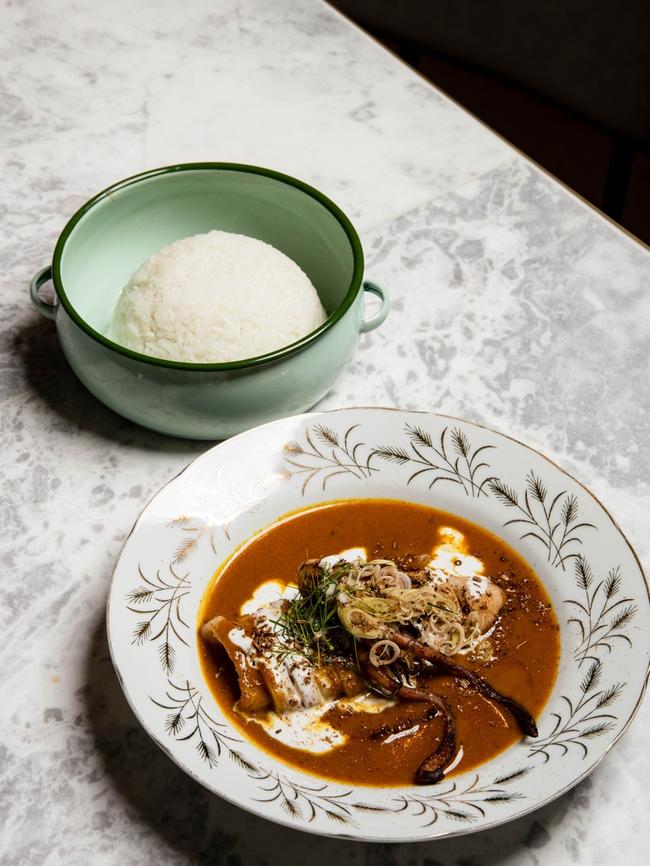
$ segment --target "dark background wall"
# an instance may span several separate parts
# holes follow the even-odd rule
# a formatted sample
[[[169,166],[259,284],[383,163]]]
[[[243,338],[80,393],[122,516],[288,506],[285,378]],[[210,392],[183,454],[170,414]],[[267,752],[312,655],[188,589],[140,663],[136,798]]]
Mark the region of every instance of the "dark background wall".
[[[336,6],[505,138],[646,243],[650,241],[650,0],[539,0],[535,3],[524,0],[330,0]]]

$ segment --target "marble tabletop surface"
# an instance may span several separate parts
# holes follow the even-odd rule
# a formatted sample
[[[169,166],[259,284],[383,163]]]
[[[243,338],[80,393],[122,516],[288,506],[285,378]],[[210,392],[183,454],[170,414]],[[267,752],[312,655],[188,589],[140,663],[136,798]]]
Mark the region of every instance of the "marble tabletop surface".
[[[394,846],[332,841],[278,827],[234,808],[200,788],[165,757],[135,722],[114,675],[107,651],[104,610],[109,578],[123,538],[148,497],[208,444],[170,439],[136,427],[103,407],[74,378],[62,356],[52,325],[30,308],[27,281],[49,258],[66,218],[89,196],[117,179],[158,165],[199,160],[251,162],[286,171],[319,186],[347,211],[362,234],[369,276],[388,287],[393,299],[389,325],[363,338],[351,366],[321,405],[325,408],[361,404],[438,410],[480,421],[531,443],[579,477],[607,504],[648,566],[650,259],[644,248],[592,211],[319,0],[140,0],[77,0],[63,5],[40,0],[13,0],[0,12],[0,81],[2,259],[0,400],[2,697],[0,749],[0,864],[63,866],[206,863],[218,866],[324,866],[335,860],[345,866],[635,865],[647,862],[650,759],[647,703],[624,738],[589,778],[555,803],[502,828],[448,841]]]

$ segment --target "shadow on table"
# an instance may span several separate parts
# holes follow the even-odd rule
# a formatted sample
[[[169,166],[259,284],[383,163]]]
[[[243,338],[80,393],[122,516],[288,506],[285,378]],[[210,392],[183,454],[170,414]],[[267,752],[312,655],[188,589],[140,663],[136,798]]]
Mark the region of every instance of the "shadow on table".
[[[203,452],[210,443],[174,438],[147,430],[123,418],[105,406],[90,393],[75,375],[66,360],[59,343],[54,323],[41,318],[35,319],[30,317],[21,323],[12,338],[11,353],[21,367],[11,383],[14,394],[26,389],[36,396],[49,411],[53,424],[68,433],[88,432],[123,446],[170,453]]]
[[[343,858],[345,862],[370,866],[488,866],[496,864],[534,862],[534,851],[549,843],[554,826],[560,825],[572,808],[586,808],[588,800],[585,796],[592,783],[589,779],[560,799],[532,814],[495,829],[447,840],[399,845],[356,843],[313,836],[276,825],[238,809],[205,790],[182,772],[153,742],[139,725],[127,704],[111,665],[103,616],[96,629],[86,679],[88,714],[96,746],[117,796],[127,802],[137,815],[136,821],[144,823],[173,850],[192,863],[220,866],[327,866]]]

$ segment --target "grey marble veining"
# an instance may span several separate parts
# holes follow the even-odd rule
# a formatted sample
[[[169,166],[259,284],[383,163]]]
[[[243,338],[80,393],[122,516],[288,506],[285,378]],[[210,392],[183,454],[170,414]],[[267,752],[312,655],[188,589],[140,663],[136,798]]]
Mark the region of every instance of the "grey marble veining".
[[[648,459],[649,412],[650,258],[644,250],[558,187],[319,2],[116,3],[79,2],[63,11],[54,4],[29,0],[4,6],[0,34],[2,157],[0,409],[2,696],[0,751],[1,866],[127,866],[144,863],[231,866],[326,866],[536,866],[642,864],[648,848],[648,708],[592,776],[554,804],[501,828],[460,839],[408,846],[357,845],[312,837],[259,820],[211,796],[188,778],[150,741],[129,710],[110,665],[103,624],[109,576],[126,532],[151,493],[207,446],[137,429],[96,402],[70,373],[51,326],[28,307],[26,282],[47,260],[65,218],[90,194],[119,177],[159,164],[198,159],[230,159],[271,165],[315,182],[347,208],[362,232],[369,276],[387,286],[394,301],[387,326],[362,339],[353,363],[321,407],[368,404],[434,409],[488,423],[547,452],[592,488],[610,508],[647,564],[650,549],[646,528],[650,499]]]
[[[179,162],[218,160],[262,164],[311,181],[332,197],[362,226],[374,225],[511,158],[511,150],[413,74],[318,0],[241,0],[180,4],[174,0],[144,2],[83,0],[65,9],[44,0],[7,4],[3,10],[2,63],[5,79],[0,118],[7,167],[13,177],[4,225],[22,236],[18,262],[48,251],[35,246],[34,222],[53,238],[81,200],[113,182],[147,168]]]
[[[650,422],[650,310],[649,305],[650,255],[524,160],[515,160],[364,235],[368,274],[390,288],[393,312],[389,325],[364,338],[354,362],[329,399],[328,406],[363,400],[445,412],[485,423],[524,440],[550,454],[588,484],[616,510],[629,513],[627,525],[643,555],[649,552],[642,523],[650,503],[650,457],[646,441]]]

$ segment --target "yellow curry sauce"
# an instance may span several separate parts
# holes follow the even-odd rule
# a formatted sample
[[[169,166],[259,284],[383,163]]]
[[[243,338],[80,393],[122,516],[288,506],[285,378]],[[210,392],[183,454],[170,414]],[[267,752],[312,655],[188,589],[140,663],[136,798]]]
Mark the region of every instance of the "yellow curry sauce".
[[[491,640],[495,652],[488,663],[472,662],[469,657],[456,656],[457,661],[479,672],[494,688],[523,704],[536,717],[548,698],[555,679],[559,656],[559,628],[549,599],[542,585],[526,562],[501,539],[468,521],[445,512],[396,500],[354,500],[330,503],[290,515],[245,543],[222,569],[207,592],[200,611],[199,624],[219,614],[232,621],[238,617],[242,606],[260,585],[269,580],[292,584],[299,565],[308,558],[319,558],[351,548],[365,547],[369,557],[395,558],[432,552],[440,543],[448,527],[464,535],[464,553],[482,561],[485,575],[504,590],[507,598]],[[249,740],[286,762],[312,774],[347,783],[387,786],[412,785],[416,768],[435,750],[443,723],[437,718],[420,725],[424,708],[412,703],[399,703],[379,713],[364,713],[333,706],[323,719],[346,736],[346,742],[329,751],[318,754],[289,747],[269,736],[261,725],[233,710],[239,692],[233,668],[223,647],[200,643],[201,664],[207,683],[224,712]],[[460,758],[448,775],[467,770],[494,757],[522,736],[508,712],[448,675],[437,675],[425,678],[428,689],[446,696],[455,714]],[[387,742],[370,736],[384,725],[392,726],[412,721],[414,732]]]

